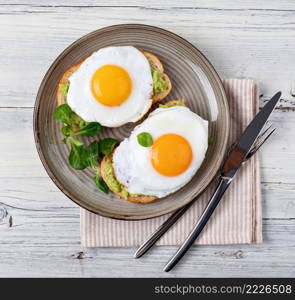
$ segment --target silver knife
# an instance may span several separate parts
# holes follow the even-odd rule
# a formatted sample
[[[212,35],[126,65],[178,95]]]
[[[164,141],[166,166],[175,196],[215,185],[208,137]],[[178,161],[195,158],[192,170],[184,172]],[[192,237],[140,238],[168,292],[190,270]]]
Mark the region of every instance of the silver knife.
[[[255,117],[245,130],[237,143],[232,148],[222,167],[219,182],[216,189],[203,212],[200,218],[187,238],[174,255],[169,261],[164,268],[164,271],[169,272],[181,259],[189,249],[197,238],[207,223],[212,214],[219,203],[223,195],[229,186],[238,170],[241,166],[267,121],[279,100],[281,96],[281,92],[277,92]]]

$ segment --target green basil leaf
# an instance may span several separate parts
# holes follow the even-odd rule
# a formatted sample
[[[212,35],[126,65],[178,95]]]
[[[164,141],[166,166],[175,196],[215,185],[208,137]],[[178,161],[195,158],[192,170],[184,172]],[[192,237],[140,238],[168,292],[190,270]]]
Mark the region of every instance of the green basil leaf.
[[[150,147],[153,143],[153,139],[151,135],[147,132],[143,132],[137,135],[137,140],[140,145],[144,147]]]
[[[62,104],[55,109],[54,116],[56,120],[66,124],[69,125],[71,125],[71,120],[73,113],[73,112],[69,105],[65,104]]]
[[[61,129],[61,133],[66,137],[69,137],[71,135],[72,127],[71,125],[65,125],[67,126],[63,126]]]
[[[69,89],[70,83],[68,82],[64,83],[59,84],[59,86],[61,93],[64,97],[66,97]]]
[[[98,174],[96,174],[93,178],[93,180],[98,188],[103,192],[107,194],[109,192],[109,188],[108,187],[101,176]]]
[[[99,143],[96,141],[94,141],[86,148],[84,154],[84,158],[85,162],[88,167],[91,167],[96,170],[97,166],[98,159],[99,153]]]
[[[101,125],[97,122],[90,122],[85,126],[76,132],[75,131],[74,136],[93,136],[99,134],[101,130]]]
[[[113,150],[116,144],[117,144],[117,140],[116,140],[112,138],[106,138],[102,140],[101,140],[99,144],[100,146],[100,152],[105,155],[106,155],[110,154]]]
[[[71,151],[69,157],[69,162],[72,167],[77,170],[82,170],[86,168],[87,166],[84,159],[84,153],[83,144],[82,146],[78,146],[74,143],[71,143]]]

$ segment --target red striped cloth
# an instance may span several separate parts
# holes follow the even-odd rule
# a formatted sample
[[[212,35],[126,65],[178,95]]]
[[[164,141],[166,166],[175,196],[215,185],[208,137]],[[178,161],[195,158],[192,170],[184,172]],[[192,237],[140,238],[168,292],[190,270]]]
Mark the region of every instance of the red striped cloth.
[[[258,155],[256,155],[242,168],[238,174],[197,241],[197,244],[228,244],[251,243],[258,243],[262,242],[262,231],[261,198],[259,164]],[[81,208],[81,221],[80,225],[82,245],[88,247],[119,247],[140,245],[149,236],[167,219],[169,215],[141,221],[123,221],[100,217]],[[258,108],[258,97],[257,86],[253,80],[243,79],[225,79],[224,86],[228,97],[231,119],[231,125],[229,141],[229,146],[236,140],[257,112]],[[206,191],[185,214],[162,238],[157,245],[172,245],[181,244],[192,228],[205,206],[215,187],[214,182]]]

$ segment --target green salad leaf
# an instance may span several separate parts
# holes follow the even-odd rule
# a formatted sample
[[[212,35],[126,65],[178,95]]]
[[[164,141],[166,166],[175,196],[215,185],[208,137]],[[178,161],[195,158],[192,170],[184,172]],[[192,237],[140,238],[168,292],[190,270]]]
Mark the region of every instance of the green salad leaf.
[[[54,111],[54,116],[56,120],[65,124],[61,129],[61,133],[65,136],[66,140],[68,137],[77,136],[93,136],[98,135],[101,131],[101,125],[97,122],[86,122],[72,110],[68,104],[62,104],[56,108],[55,113]]]
[[[104,138],[104,139],[100,141],[100,150],[103,155],[107,155],[111,153],[112,152],[114,148],[117,143],[117,140],[116,140],[112,138]]]
[[[65,104],[61,104],[61,105],[57,107],[54,113],[54,116],[57,121],[64,123],[68,125],[71,125],[72,121],[72,117],[74,113],[70,107],[69,105]]]
[[[83,143],[81,142],[78,143],[77,140],[72,139],[71,142],[71,150],[69,155],[69,159],[68,159],[71,166],[72,167],[77,170],[82,170],[86,168],[87,166],[84,156],[84,153],[85,151],[83,147]]]
[[[78,147],[80,147],[84,146],[84,143],[81,141],[72,137],[70,137],[69,140],[71,143],[72,144],[73,144]]]
[[[78,136],[94,136],[100,134],[102,127],[98,122],[87,122],[84,120],[73,111],[68,104],[62,104],[55,109],[54,118],[59,122],[63,123],[63,127],[61,127],[61,132],[64,137],[62,141],[65,143],[70,142],[71,148],[68,159],[70,166],[77,170],[82,170],[89,167],[96,171],[93,180],[97,187],[104,193],[108,193],[109,189],[101,176],[99,162],[100,155],[108,155],[114,148],[117,143],[116,139],[108,138],[102,139],[100,142],[94,141],[86,147],[84,143],[76,138]],[[69,86],[61,86],[62,93],[67,92]]]
[[[153,139],[151,135],[147,132],[143,132],[137,135],[137,140],[140,145],[144,147],[150,147],[153,143]]]
[[[103,179],[100,175],[100,174],[97,173],[93,178],[93,180],[97,187],[103,192],[107,194],[109,191],[109,189],[107,185]]]
[[[101,131],[101,125],[97,122],[90,122],[86,124],[87,125],[83,127],[79,130],[72,134],[75,136],[91,136],[98,135]]]
[[[93,142],[85,148],[84,156],[85,164],[95,170],[97,169],[97,165],[100,152],[99,149],[99,143],[96,141]]]
[[[74,113],[71,119],[72,121],[72,123],[77,124],[75,125],[79,128],[82,128],[86,126],[87,124],[87,122],[85,121],[79,116],[75,113]]]
[[[66,125],[61,128],[61,133],[67,138],[71,136],[72,126],[70,125]]]

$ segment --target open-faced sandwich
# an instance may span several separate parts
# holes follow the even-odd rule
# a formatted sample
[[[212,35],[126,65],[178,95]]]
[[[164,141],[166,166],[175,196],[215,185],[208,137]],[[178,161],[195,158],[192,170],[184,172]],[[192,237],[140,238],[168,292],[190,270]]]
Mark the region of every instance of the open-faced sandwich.
[[[189,182],[201,165],[205,157],[208,145],[208,122],[204,120],[185,106],[184,101],[174,100],[162,105],[151,113],[140,125],[136,126],[129,137],[125,139],[109,154],[104,157],[101,163],[101,174],[109,189],[115,193],[118,197],[137,203],[149,203],[159,198],[164,197],[176,191]]]
[[[148,111],[152,104],[164,99],[169,93],[172,87],[170,79],[164,72],[163,65],[156,55],[145,51],[141,51],[132,46],[119,46],[115,47],[108,47],[100,49],[79,63],[71,67],[65,72],[61,78],[57,92],[57,105],[67,103],[74,112],[86,122],[99,122],[102,126],[111,127],[116,127],[121,126],[129,122],[135,122],[141,119]]]
[[[104,192],[112,191],[119,197],[135,203],[148,203],[173,193],[189,182],[203,162],[208,145],[208,123],[188,108],[182,100],[173,100],[161,105],[156,109],[139,125],[135,127],[131,134],[120,143],[111,138],[99,139],[86,146],[77,136],[97,136],[100,132],[101,126],[116,127],[140,120],[149,110],[151,105],[165,98],[169,93],[172,87],[169,77],[165,74],[161,61],[153,54],[145,51],[141,51],[131,46],[102,48],[79,63],[69,68],[62,76],[57,91],[57,102],[58,106],[55,112],[55,118],[64,124],[60,131],[64,137],[63,141],[70,144],[69,163],[74,169],[81,170],[89,167],[96,171],[93,179],[98,188]]]

